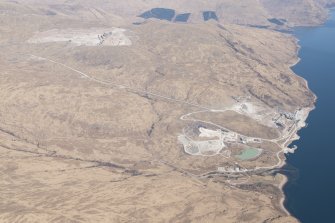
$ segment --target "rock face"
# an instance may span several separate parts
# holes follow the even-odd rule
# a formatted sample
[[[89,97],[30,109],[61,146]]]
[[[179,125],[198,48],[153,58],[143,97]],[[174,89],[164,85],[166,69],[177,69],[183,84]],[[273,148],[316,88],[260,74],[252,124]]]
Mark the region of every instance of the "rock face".
[[[227,0],[203,1],[144,1],[140,0],[112,1],[54,1],[20,0],[0,3],[0,148],[2,178],[1,182],[0,221],[5,222],[260,222],[297,222],[280,207],[281,192],[278,188],[282,181],[282,176],[270,176],[265,172],[282,164],[283,157],[282,150],[294,136],[297,129],[305,117],[295,115],[313,106],[314,96],[303,79],[295,75],[289,68],[296,62],[297,43],[293,37],[273,30],[279,26],[284,29],[298,25],[313,25],[321,23],[328,15],[325,7],[333,5],[334,1],[318,0],[266,1],[231,1]],[[225,146],[221,154],[193,156],[185,152],[177,138],[182,134],[190,141],[199,143],[206,152],[206,145],[223,139]],[[161,20],[154,16],[146,19],[137,17],[153,8],[167,8],[175,10],[175,16],[187,13],[187,22],[176,23],[174,19]],[[240,161],[235,157],[246,147],[256,147],[263,151],[257,159]],[[216,19],[202,20],[205,11],[215,13]],[[200,135],[199,130],[215,133],[219,135]],[[261,29],[249,26],[266,26],[270,29]]]

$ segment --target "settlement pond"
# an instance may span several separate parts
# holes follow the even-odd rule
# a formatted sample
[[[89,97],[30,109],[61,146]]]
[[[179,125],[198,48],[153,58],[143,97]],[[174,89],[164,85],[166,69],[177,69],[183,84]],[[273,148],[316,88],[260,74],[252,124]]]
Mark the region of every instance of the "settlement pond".
[[[239,155],[236,155],[236,159],[237,158],[241,160],[248,160],[253,159],[257,157],[262,153],[262,149],[254,148],[250,148],[252,147],[248,148],[247,148],[242,151]]]

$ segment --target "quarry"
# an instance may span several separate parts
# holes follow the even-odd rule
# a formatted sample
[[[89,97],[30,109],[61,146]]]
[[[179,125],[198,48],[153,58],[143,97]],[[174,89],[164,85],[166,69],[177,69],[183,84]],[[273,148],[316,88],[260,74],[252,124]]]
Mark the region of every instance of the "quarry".
[[[39,43],[66,42],[73,44],[77,46],[96,46],[100,45],[111,46],[128,46],[132,45],[131,39],[125,34],[126,30],[125,29],[117,28],[104,29],[98,28],[91,28],[86,30],[82,29],[75,29],[61,30],[55,29],[46,31],[39,33],[37,33],[32,37],[28,40],[28,43],[32,43],[36,44]]]
[[[304,126],[306,111],[299,109],[293,113],[277,110],[265,110],[249,101],[247,96],[245,100],[235,104],[229,108],[222,110],[206,110],[190,113],[182,116],[181,119],[190,123],[183,129],[183,133],[178,136],[178,140],[183,146],[185,153],[192,155],[203,156],[219,156],[226,160],[231,160],[239,167],[233,168],[229,166],[218,166],[218,172],[222,173],[227,172],[241,173],[243,175],[247,172],[251,175],[253,171],[257,172],[261,169],[265,171],[280,167],[283,163],[283,159],[279,154],[292,153],[296,148],[288,148],[287,142],[291,141],[296,137],[294,129],[300,128]],[[245,116],[255,121],[256,125],[248,122],[256,131],[267,133],[269,132],[268,128],[273,129],[278,133],[275,137],[270,137],[266,134],[263,136],[245,135],[238,130],[244,125],[238,122],[239,118],[228,116],[228,118],[235,120],[235,124],[226,126],[224,124],[225,117],[221,115],[220,118],[221,123],[212,122],[211,119],[216,121],[215,116],[219,113],[226,113],[228,112],[234,112],[239,115]],[[262,144],[266,142],[271,142],[277,145],[276,151],[272,154],[277,157],[277,163],[273,165],[259,166],[257,159],[262,156],[262,152],[268,148],[262,148]],[[247,168],[240,168],[245,161],[254,162]]]

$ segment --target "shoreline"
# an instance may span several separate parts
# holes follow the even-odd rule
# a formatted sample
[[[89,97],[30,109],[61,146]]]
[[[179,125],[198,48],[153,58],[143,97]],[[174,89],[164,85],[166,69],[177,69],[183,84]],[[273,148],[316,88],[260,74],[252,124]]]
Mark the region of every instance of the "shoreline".
[[[290,33],[289,36],[291,37],[295,44],[295,54],[293,58],[292,59],[292,63],[288,66],[294,75],[304,82],[305,86],[313,95],[313,102],[311,106],[303,108],[306,112],[304,114],[304,118],[305,119],[301,120],[301,125],[299,125],[295,133],[287,144],[288,147],[291,144],[295,141],[300,139],[300,137],[298,133],[301,129],[306,127],[307,123],[306,122],[309,116],[310,112],[312,112],[316,107],[316,102],[318,98],[316,94],[309,88],[309,84],[307,80],[298,74],[293,71],[293,67],[297,65],[301,60],[300,56],[299,58],[299,53],[302,47],[298,44],[300,40],[293,34],[295,33]],[[279,201],[279,205],[281,209],[287,216],[291,216],[299,221],[296,217],[291,214],[287,208],[286,210],[285,204],[286,196],[284,190],[285,185],[289,182],[289,178],[284,174],[282,174],[278,173],[282,179],[278,185],[278,187],[282,195]],[[330,7],[329,9],[328,7],[326,19],[317,24],[305,27],[319,27],[324,25],[328,20],[332,11],[335,10],[335,7]],[[285,165],[286,165],[286,158],[284,153],[284,157],[282,161],[282,165],[278,167],[281,168]],[[297,27],[293,27],[293,29],[298,28],[298,25]]]
[[[299,131],[307,126],[306,120],[307,120],[310,113],[312,111],[315,109],[315,103],[317,98],[316,95],[313,101],[313,106],[304,108],[305,110],[303,114],[304,116],[302,117],[304,117],[299,124],[297,129],[295,133],[287,144],[287,147],[295,141],[300,139],[300,137],[298,134]],[[285,185],[289,182],[289,181],[288,177],[284,174],[281,174],[279,175],[283,178],[280,182],[278,186],[279,189],[282,195],[279,201],[281,209],[289,216],[290,216],[294,217],[285,206],[285,202],[286,198],[284,190]],[[279,168],[281,168],[286,165],[286,158],[284,153],[284,156],[282,164]],[[314,92],[313,95],[315,95]],[[307,84],[307,79],[306,82]]]
[[[309,88],[309,84],[307,80],[298,74],[293,71],[293,67],[297,65],[301,60],[300,56],[299,58],[299,53],[301,49],[301,47],[299,44],[299,40],[293,33],[289,35],[291,36],[291,37],[295,43],[296,48],[295,49],[295,55],[293,59],[293,61],[289,66],[290,70],[300,79],[305,83],[305,87],[313,93],[313,103],[311,107],[305,107],[306,111],[305,116],[303,122],[302,120],[303,125],[299,126],[299,127],[294,135],[290,140],[287,145],[287,146],[291,144],[295,141],[299,139],[301,137],[297,134],[301,129],[306,127],[306,119],[307,121],[309,115],[316,107],[315,105],[318,98],[316,94]],[[281,210],[287,214],[287,216],[291,216],[295,218],[289,211],[285,206],[286,195],[285,194],[284,189],[285,185],[289,182],[289,178],[284,174],[279,174],[282,178],[278,186],[279,190],[280,190],[282,195],[279,201],[279,203]],[[330,11],[335,9],[335,8],[330,8],[328,11],[327,19],[314,26],[310,26],[313,27],[318,27],[324,25],[325,22],[329,19]],[[279,167],[282,168],[286,163],[286,158],[284,154],[284,159],[282,165]]]
[[[286,197],[283,190],[285,185],[288,183],[288,177],[285,175],[283,174],[279,175],[283,178],[279,185],[278,186],[282,194],[282,195],[279,201],[280,204],[279,204],[283,212],[284,211],[288,216],[292,216],[292,214],[287,210],[289,209],[286,209],[284,204]]]
[[[316,107],[315,105],[318,98],[316,94],[309,88],[309,84],[307,80],[298,74],[293,71],[293,67],[297,65],[301,60],[300,56],[299,58],[299,53],[301,49],[301,47],[299,44],[299,40],[293,33],[288,35],[291,37],[295,44],[295,54],[293,58],[292,59],[292,63],[288,66],[289,68],[293,73],[297,77],[304,82],[305,86],[313,95],[313,103],[311,107],[305,107],[306,111],[304,119],[302,122],[303,124],[299,126],[295,133],[288,143],[287,146],[293,143],[294,141],[299,140],[300,136],[299,137],[298,133],[302,128],[306,127],[306,122],[311,111],[313,111]],[[289,181],[288,177],[284,174],[279,175],[283,178],[282,179],[279,184],[278,187],[282,195],[279,201],[279,205],[281,209],[287,216],[291,216],[295,218],[289,211],[285,206],[286,194],[285,196],[284,188],[285,186]],[[328,11],[328,15],[326,20],[321,22],[320,24],[313,26],[315,27],[322,26],[328,19],[330,13]],[[286,165],[286,158],[284,153],[284,158],[282,164],[279,168],[281,168]],[[332,10],[331,8],[329,11]]]

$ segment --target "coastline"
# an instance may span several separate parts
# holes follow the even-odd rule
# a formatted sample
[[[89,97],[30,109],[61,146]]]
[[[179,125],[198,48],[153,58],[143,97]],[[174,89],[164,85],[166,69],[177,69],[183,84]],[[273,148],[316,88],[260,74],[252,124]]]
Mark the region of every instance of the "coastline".
[[[289,172],[284,171],[280,172],[287,176],[286,182],[279,185],[283,193],[283,203],[282,208],[290,212],[290,216],[297,219],[302,222],[316,222],[320,219],[324,222],[332,221],[333,217],[332,207],[333,199],[333,189],[334,179],[329,178],[333,165],[331,145],[332,143],[332,132],[334,124],[333,113],[334,115],[334,105],[332,95],[334,79],[333,73],[334,67],[333,59],[334,55],[333,39],[334,34],[335,8],[330,8],[330,17],[324,23],[312,28],[300,28],[295,30],[293,34],[296,40],[297,46],[298,58],[296,62],[297,66],[292,68],[297,75],[301,75],[312,88],[313,92],[317,93],[318,97],[315,97],[314,104],[318,110],[312,113],[308,120],[313,125],[306,130],[299,132],[303,140],[294,143],[302,150],[292,156],[287,156],[285,162],[288,168],[292,165],[299,173]],[[321,174],[309,174],[311,170],[317,173],[324,170],[326,166],[327,170]],[[318,153],[322,155],[314,162],[314,153]],[[318,182],[324,182],[319,188]],[[323,201],[315,205],[314,201]],[[315,102],[319,97],[317,105]],[[299,178],[294,174],[298,174]]]
[[[298,74],[294,72],[292,68],[296,65],[302,60],[299,56],[299,52],[301,48],[299,44],[299,40],[294,34],[290,34],[290,36],[293,40],[295,44],[295,54],[293,58],[292,57],[293,62],[289,65],[290,70],[294,73],[294,75],[304,82],[306,88],[313,93],[313,103],[311,107],[304,107],[305,111],[304,118],[301,122],[301,123],[295,133],[287,144],[287,146],[288,146],[294,142],[294,141],[299,140],[300,136],[299,137],[298,133],[302,128],[306,127],[306,121],[309,115],[309,113],[315,109],[315,104],[317,100],[317,95],[309,88],[309,84],[307,80]],[[284,188],[285,186],[288,182],[288,177],[284,174],[280,174],[280,175],[282,179],[279,184],[278,187],[281,193],[281,197],[279,201],[279,204],[281,209],[287,216],[291,216],[294,217],[286,208],[284,204],[286,199],[285,193],[284,192]],[[285,154],[283,160],[281,167],[280,165],[279,169],[286,165],[286,159]],[[314,27],[323,25],[326,21],[326,20],[321,23]],[[326,18],[328,19],[329,14]]]
[[[291,144],[295,141],[299,139],[301,137],[297,134],[302,128],[306,127],[306,121],[309,115],[309,113],[315,109],[315,104],[318,98],[316,94],[309,88],[309,84],[307,80],[298,74],[294,72],[292,68],[296,65],[302,60],[299,56],[299,51],[301,50],[301,46],[299,45],[299,41],[300,41],[294,34],[290,34],[291,37],[295,43],[296,48],[295,49],[295,55],[292,62],[289,67],[295,75],[301,79],[305,84],[306,88],[310,90],[313,94],[313,103],[311,107],[305,107],[306,110],[304,118],[299,126],[299,128],[297,128],[296,132],[287,144],[287,146]],[[281,192],[282,195],[279,202],[280,202],[280,206],[283,212],[284,212],[288,215],[286,216],[291,216],[295,218],[286,208],[284,204],[286,199],[286,196],[284,192],[284,188],[286,184],[287,184],[289,180],[287,176],[284,174],[280,174],[280,175],[282,179],[279,184],[278,187]],[[325,22],[329,19],[330,11],[335,9],[335,8],[329,8],[327,18],[319,24],[310,27],[316,27],[324,25]],[[286,164],[286,157],[284,157],[283,162],[281,168]]]
[[[315,106],[312,107],[306,107],[303,113],[303,117],[305,118],[301,119],[297,129],[295,133],[290,140],[291,141],[288,141],[286,146],[288,146],[301,137],[298,134],[299,130],[300,130],[305,127],[306,127],[306,121],[308,117],[310,112],[315,109]],[[279,175],[283,178],[282,179],[279,184],[278,187],[282,195],[279,202],[281,204],[279,204],[283,212],[284,212],[289,216],[295,217],[286,209],[286,208],[284,204],[285,202],[286,197],[284,192],[284,188],[285,186],[288,182],[288,178],[285,174],[281,174]],[[286,165],[286,159],[285,154],[283,160],[283,161],[281,166],[278,168],[281,168]],[[316,100],[316,96],[314,102],[315,105]]]
[[[283,192],[284,187],[288,181],[288,177],[286,175],[282,174],[279,175],[282,177],[282,180],[278,186],[280,190],[282,195],[279,201],[280,204],[279,204],[283,212],[284,211],[288,216],[292,216],[292,214],[286,209],[284,204],[286,196],[285,197],[284,190]]]

